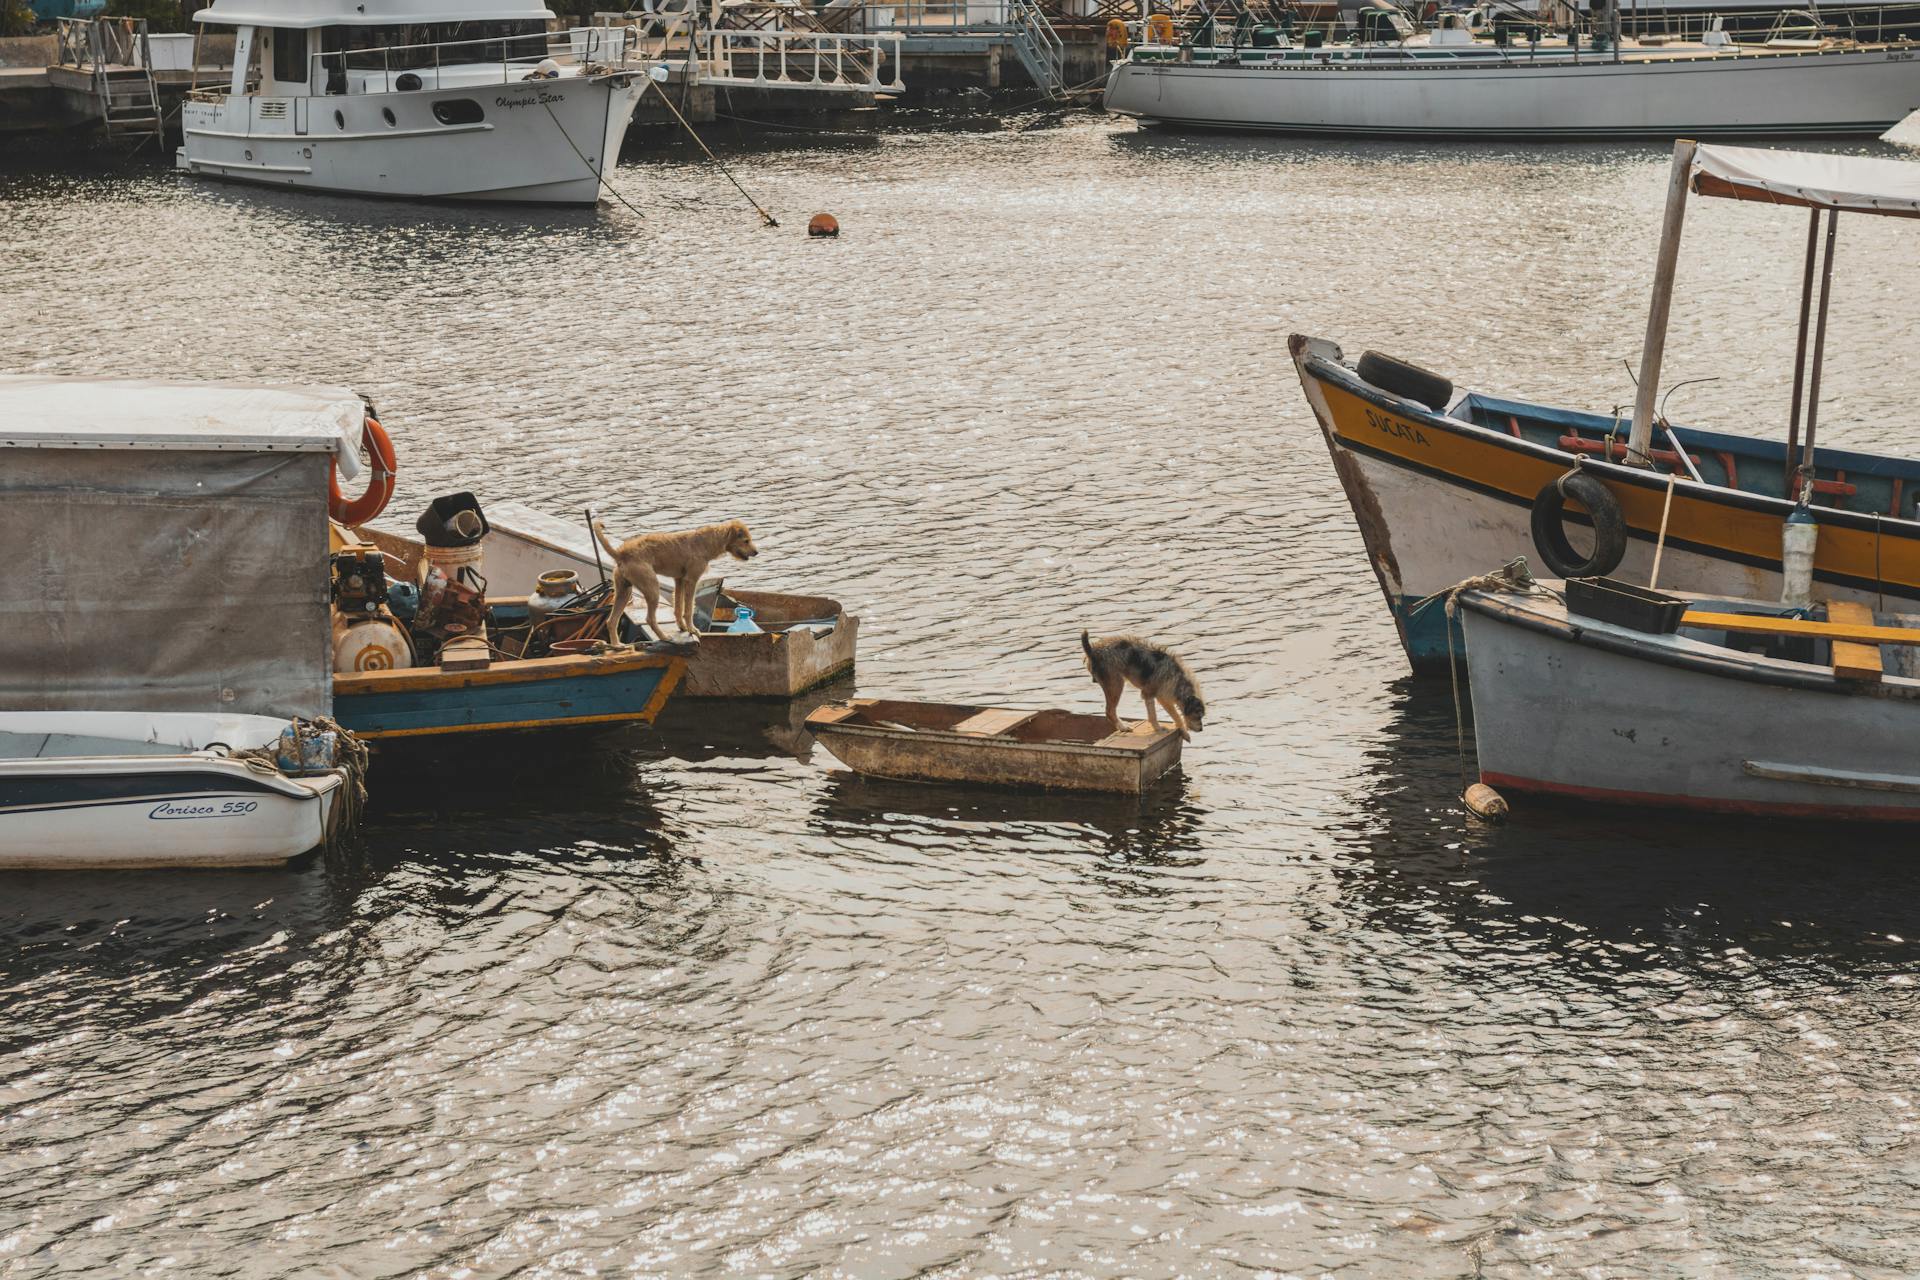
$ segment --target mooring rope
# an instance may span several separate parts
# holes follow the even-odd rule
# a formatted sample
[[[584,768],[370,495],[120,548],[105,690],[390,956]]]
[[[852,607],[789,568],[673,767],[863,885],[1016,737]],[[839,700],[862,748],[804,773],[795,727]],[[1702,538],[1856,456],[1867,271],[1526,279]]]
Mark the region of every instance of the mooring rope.
[[[1449,670],[1456,727],[1456,758],[1463,791],[1469,784],[1464,745],[1464,714],[1458,678],[1458,665],[1454,641],[1454,626],[1457,615],[1457,597],[1462,591],[1472,590],[1524,595],[1543,589],[1532,576],[1525,557],[1514,557],[1499,569],[1489,573],[1470,577],[1416,602],[1409,611],[1409,616],[1416,614],[1435,601],[1444,599],[1445,624],[1449,659]]]
[[[357,827],[363,816],[368,796],[366,781],[370,760],[368,746],[330,717],[292,717],[297,739],[330,732],[336,737],[336,766],[347,774],[328,835],[329,843],[339,834]],[[286,776],[278,763],[278,737],[272,743],[244,750],[229,750],[228,756],[258,772]]]
[[[655,95],[668,109],[714,165],[755,209],[768,227],[780,227],[779,222],[753,198],[712,151],[667,95],[658,90],[656,81],[648,77],[646,86],[655,88]]]
[[[630,202],[624,196],[605,176],[604,167],[597,169],[574,142],[552,109],[551,104],[542,102],[542,106],[555,124],[558,131],[573,152],[596,178],[600,187],[604,189],[630,211],[643,218],[645,214]]]

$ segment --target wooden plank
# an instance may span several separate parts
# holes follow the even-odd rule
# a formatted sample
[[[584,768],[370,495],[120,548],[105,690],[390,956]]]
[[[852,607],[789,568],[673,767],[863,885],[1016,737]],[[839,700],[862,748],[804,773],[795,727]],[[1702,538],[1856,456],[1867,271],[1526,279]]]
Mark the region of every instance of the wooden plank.
[[[1832,645],[1832,667],[1837,678],[1868,683],[1878,683],[1884,675],[1879,645],[1833,640]],[[1873,626],[1873,613],[1866,606],[1853,602],[1833,601],[1826,606],[1830,623],[1849,626]]]
[[[1683,626],[1751,634],[1811,637],[1873,645],[1892,644],[1913,646],[1920,645],[1920,629],[1871,625],[1855,625],[1799,619],[1729,614],[1689,610],[1682,619]]]
[[[1034,718],[1039,712],[996,708],[989,708],[961,721],[953,727],[953,732],[991,736],[1003,735]]]

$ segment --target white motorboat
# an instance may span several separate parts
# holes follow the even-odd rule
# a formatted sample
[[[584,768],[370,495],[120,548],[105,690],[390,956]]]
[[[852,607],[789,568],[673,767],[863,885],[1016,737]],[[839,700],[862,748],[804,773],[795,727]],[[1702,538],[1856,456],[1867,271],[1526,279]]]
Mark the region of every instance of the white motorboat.
[[[268,716],[165,713],[40,711],[0,713],[0,869],[162,868],[279,865],[324,843],[340,813],[348,771],[322,761],[308,774],[283,772],[261,756],[240,754],[276,745],[290,722]]]
[[[1205,48],[1144,45],[1111,67],[1104,105],[1145,124],[1191,128],[1357,136],[1550,139],[1754,136],[1877,136],[1920,105],[1920,50],[1909,43],[1793,42],[1793,47],[1735,45],[1722,36],[1707,43],[1644,45],[1625,40],[1585,47],[1562,40],[1497,45],[1478,40],[1465,29],[1444,28],[1434,33],[1348,47]]]
[[[643,68],[627,63],[630,27],[585,28],[548,37],[549,12],[541,3],[515,0],[215,0],[194,16],[201,28],[235,28],[234,70],[226,87],[194,90],[183,107],[178,167],[198,175],[318,191],[409,198],[593,204],[600,198],[604,177],[615,165],[636,104],[649,82]]]

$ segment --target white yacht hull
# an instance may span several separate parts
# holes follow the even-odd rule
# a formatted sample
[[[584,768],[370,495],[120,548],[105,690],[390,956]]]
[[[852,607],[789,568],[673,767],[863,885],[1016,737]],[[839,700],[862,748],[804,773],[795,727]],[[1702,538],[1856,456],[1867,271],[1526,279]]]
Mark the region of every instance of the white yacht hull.
[[[612,171],[646,79],[634,73],[417,91],[287,98],[239,97],[185,103],[179,167],[198,175],[299,189],[368,196],[593,205],[601,196],[602,174]],[[478,122],[445,124],[435,113],[436,103],[477,102],[484,115]]]
[[[1572,64],[1563,56],[1530,62],[1522,49],[1502,64],[1476,58],[1470,65],[1426,59],[1415,66],[1372,59],[1309,60],[1301,50],[1265,66],[1172,62],[1122,62],[1113,66],[1105,98],[1108,109],[1152,124],[1304,134],[1557,138],[1794,135],[1877,135],[1920,105],[1920,50],[1877,48],[1812,52],[1638,57],[1617,63],[1592,59]]]
[[[270,742],[282,722],[263,717],[89,712],[85,713],[0,713],[0,870],[278,866],[326,842],[346,774],[337,769],[312,776],[288,777],[228,756],[215,743],[242,749]]]

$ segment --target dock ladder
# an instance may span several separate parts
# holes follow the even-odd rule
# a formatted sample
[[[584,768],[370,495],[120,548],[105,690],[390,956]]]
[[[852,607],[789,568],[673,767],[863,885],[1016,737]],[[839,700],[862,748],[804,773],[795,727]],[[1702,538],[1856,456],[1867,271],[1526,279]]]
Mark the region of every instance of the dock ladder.
[[[1008,16],[1011,20],[1010,43],[1027,74],[1050,100],[1060,101],[1068,98],[1065,68],[1065,43],[1035,0],[1006,0]]]
[[[59,19],[59,65],[90,77],[94,100],[98,103],[105,132],[110,140],[133,140],[137,148],[151,138],[157,146],[164,147],[163,120],[157,86],[153,76],[148,24],[145,19],[103,17],[95,19]]]

